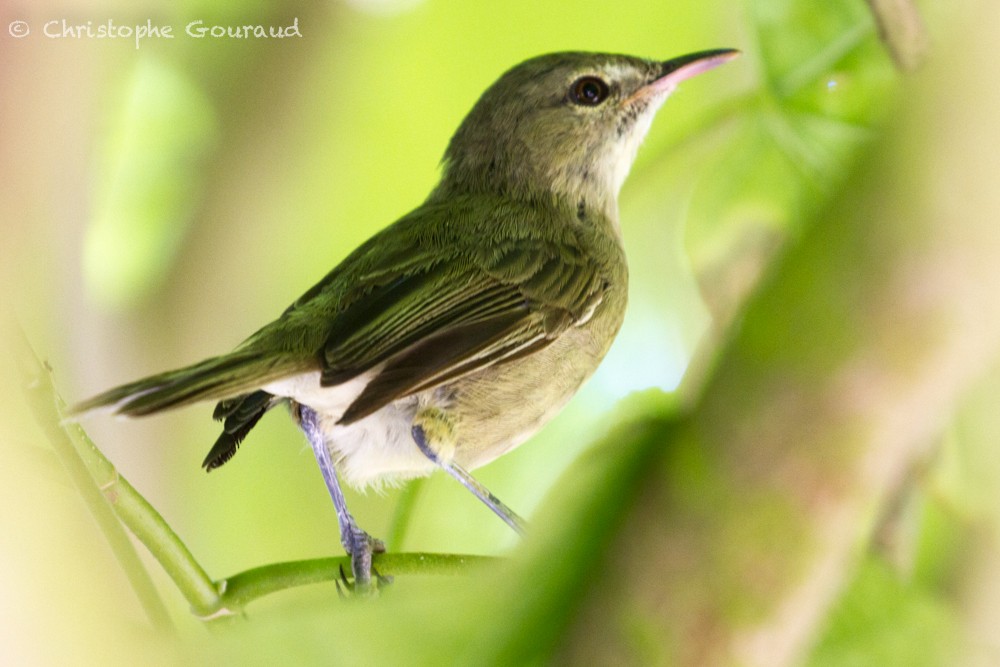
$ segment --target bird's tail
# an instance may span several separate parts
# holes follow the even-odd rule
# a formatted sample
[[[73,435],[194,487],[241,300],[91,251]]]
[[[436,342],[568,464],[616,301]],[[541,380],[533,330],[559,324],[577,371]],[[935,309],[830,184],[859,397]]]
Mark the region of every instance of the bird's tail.
[[[132,416],[142,416],[203,400],[222,400],[257,390],[267,383],[304,370],[305,366],[301,359],[263,354],[252,350],[238,350],[229,354],[209,359],[187,367],[155,375],[111,389],[73,406],[70,412],[77,414],[104,407],[110,408],[114,413]]]

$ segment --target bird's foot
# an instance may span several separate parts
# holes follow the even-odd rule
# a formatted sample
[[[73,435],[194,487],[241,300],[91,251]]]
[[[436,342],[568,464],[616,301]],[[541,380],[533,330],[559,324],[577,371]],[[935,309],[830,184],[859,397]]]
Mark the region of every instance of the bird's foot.
[[[338,592],[342,583],[347,591],[354,593],[368,594],[377,593],[378,586],[391,583],[391,578],[383,576],[373,569],[372,563],[374,554],[386,552],[385,546],[382,541],[371,536],[352,522],[342,537],[342,542],[345,549],[351,557],[351,566],[354,582],[349,582],[341,569],[341,581],[338,581]],[[371,580],[374,573],[375,583]]]
[[[374,583],[370,580],[367,584],[363,585],[358,584],[357,580],[349,578],[342,564],[339,569],[339,578],[334,580],[337,590],[338,596],[342,599],[346,599],[354,596],[371,597],[377,597],[381,589],[393,583],[393,577],[380,574],[376,568],[372,568],[371,573],[374,577]]]

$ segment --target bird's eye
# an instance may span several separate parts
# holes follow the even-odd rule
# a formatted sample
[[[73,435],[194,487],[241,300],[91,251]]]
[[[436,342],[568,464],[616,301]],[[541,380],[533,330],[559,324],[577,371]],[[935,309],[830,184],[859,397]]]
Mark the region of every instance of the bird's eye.
[[[603,80],[594,76],[584,76],[572,83],[569,92],[569,99],[576,104],[584,106],[597,106],[608,97],[610,90],[608,84]]]

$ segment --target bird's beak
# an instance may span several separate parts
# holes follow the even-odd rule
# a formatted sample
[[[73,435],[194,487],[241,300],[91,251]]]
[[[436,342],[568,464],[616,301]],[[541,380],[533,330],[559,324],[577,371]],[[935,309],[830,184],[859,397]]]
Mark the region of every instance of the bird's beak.
[[[640,88],[630,97],[629,102],[637,98],[660,95],[672,92],[680,82],[721,65],[739,56],[741,52],[734,49],[719,49],[699,52],[678,57],[663,62],[661,72],[657,78]]]

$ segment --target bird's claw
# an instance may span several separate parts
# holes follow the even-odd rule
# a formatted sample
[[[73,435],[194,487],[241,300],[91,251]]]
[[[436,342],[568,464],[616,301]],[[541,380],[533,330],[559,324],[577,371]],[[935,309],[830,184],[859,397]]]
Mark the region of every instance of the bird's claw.
[[[361,594],[368,595],[377,594],[379,586],[386,585],[392,583],[392,578],[383,576],[373,569],[372,560],[374,554],[386,552],[385,544],[381,540],[371,537],[368,533],[353,524],[349,530],[345,531],[342,542],[345,549],[351,557],[351,568],[353,576],[353,581],[349,580],[342,565],[340,569],[340,577],[336,582],[339,596],[344,597],[348,594]],[[372,573],[376,576],[374,584],[372,582]]]

